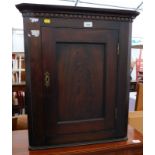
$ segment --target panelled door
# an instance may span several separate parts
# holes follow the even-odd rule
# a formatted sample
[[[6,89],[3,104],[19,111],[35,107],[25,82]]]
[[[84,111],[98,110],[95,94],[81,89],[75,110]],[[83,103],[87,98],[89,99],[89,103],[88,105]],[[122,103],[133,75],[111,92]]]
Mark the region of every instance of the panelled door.
[[[77,143],[91,141],[101,140],[104,138],[114,137],[115,133],[116,120],[115,113],[116,106],[117,80],[117,53],[118,35],[118,31],[114,30],[94,29],[79,29],[63,28],[41,27],[42,43],[42,59],[44,79],[44,87],[43,91],[46,120],[45,135],[46,144],[56,145],[58,144]]]

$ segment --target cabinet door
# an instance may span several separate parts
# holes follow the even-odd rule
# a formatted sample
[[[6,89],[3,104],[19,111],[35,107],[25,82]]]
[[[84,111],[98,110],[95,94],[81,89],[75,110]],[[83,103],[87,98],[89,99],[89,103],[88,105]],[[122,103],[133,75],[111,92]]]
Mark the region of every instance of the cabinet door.
[[[45,139],[47,145],[51,144],[52,145],[69,143],[94,141],[114,137],[116,132],[115,130],[116,122],[115,114],[116,104],[116,95],[117,67],[117,53],[118,35],[118,31],[114,30],[104,30],[82,29],[58,28],[56,29],[48,27],[41,27],[42,41],[42,49],[44,80],[44,88],[43,93],[44,99],[46,123],[45,132],[46,136]]]

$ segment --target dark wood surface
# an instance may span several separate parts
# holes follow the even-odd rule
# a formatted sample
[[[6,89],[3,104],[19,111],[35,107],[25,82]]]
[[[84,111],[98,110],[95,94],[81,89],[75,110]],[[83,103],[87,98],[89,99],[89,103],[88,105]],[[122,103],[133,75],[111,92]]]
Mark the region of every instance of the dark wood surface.
[[[115,129],[115,106],[117,70],[117,51],[116,49],[118,37],[118,31],[98,30],[94,31],[90,30],[78,29],[76,30],[68,29],[53,30],[49,27],[42,27],[42,50],[44,51],[42,55],[44,71],[50,71],[51,79],[54,74],[57,78],[50,80],[54,82],[49,87],[44,89],[44,95],[46,99],[46,109],[48,122],[46,130],[46,137],[48,145],[55,144],[91,141],[109,137],[110,138],[116,136]],[[59,91],[56,94],[56,103],[50,99],[55,90]],[[57,60],[53,60],[53,67],[51,64],[50,58]],[[108,86],[113,85],[113,90]],[[52,40],[52,44],[48,43]],[[111,129],[108,132],[107,129]],[[53,136],[55,136],[53,140]]]
[[[27,130],[25,130],[13,131],[13,155],[142,155],[143,153],[143,136],[136,130],[129,126],[128,129],[128,140],[124,141],[107,143],[96,144],[83,146],[68,147],[62,148],[58,148],[43,150],[33,151],[29,151],[28,146],[28,134]],[[139,140],[142,142],[135,144],[137,143],[133,143],[133,140]]]
[[[72,144],[73,143],[81,143],[97,141],[102,139],[107,140],[125,138],[127,134],[128,108],[129,92],[129,78],[131,34],[131,25],[132,21],[139,12],[120,10],[83,8],[28,4],[20,4],[16,7],[22,12],[24,19],[25,54],[26,64],[26,103],[28,103],[29,141],[31,147],[37,148],[49,146]],[[84,25],[89,21],[90,22],[88,27]],[[45,19],[49,21],[47,24]]]
[[[53,12],[51,11],[58,12],[56,11],[61,12],[66,12],[64,11],[69,12],[67,11],[71,12],[75,12],[74,11],[82,13],[84,12],[88,12],[89,14],[93,13],[110,14],[114,16],[117,15],[124,17],[125,15],[125,17],[132,16],[132,18],[136,17],[139,13],[140,12],[129,10],[125,10],[113,9],[97,8],[81,7],[66,6],[56,5],[50,5],[36,4],[22,3],[15,6],[22,12],[24,11],[25,12]]]

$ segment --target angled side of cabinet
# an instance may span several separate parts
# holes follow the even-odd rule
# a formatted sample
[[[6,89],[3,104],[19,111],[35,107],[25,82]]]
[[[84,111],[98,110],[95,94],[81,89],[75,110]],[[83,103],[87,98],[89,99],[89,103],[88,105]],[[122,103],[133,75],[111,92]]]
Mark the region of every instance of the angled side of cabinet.
[[[132,19],[139,13],[133,11],[111,10],[54,6],[30,4],[20,4],[16,7],[22,12],[24,20],[25,48],[26,53],[27,89],[27,94],[26,98],[29,106],[29,142],[31,149],[43,148],[94,143],[106,141],[122,140],[126,138],[127,132],[128,104],[129,78],[130,50],[131,28]]]

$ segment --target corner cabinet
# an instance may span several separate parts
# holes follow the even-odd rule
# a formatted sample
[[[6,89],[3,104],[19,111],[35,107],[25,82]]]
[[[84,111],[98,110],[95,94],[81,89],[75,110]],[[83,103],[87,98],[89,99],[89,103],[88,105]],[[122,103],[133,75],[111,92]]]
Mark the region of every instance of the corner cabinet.
[[[88,144],[121,140],[125,140],[127,135],[128,113],[129,84],[130,76],[130,67],[131,25],[133,19],[140,13],[133,11],[100,9],[62,6],[58,6],[34,4],[20,4],[16,6],[23,15],[24,23],[24,28],[26,59],[26,101],[28,105],[29,141],[30,149],[40,149],[45,148]]]

